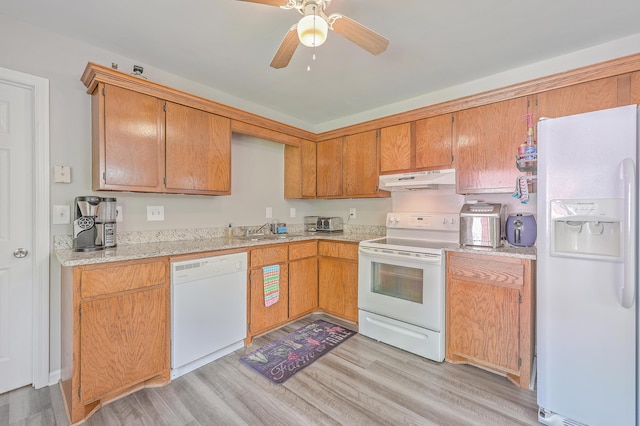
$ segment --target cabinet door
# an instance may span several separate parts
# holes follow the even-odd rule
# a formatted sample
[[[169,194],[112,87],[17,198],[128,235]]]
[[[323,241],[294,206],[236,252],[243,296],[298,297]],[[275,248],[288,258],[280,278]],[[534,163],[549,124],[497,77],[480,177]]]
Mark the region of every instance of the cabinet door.
[[[229,194],[231,177],[231,128],[229,119],[196,109],[173,103],[167,101],[166,108],[166,187],[169,191],[180,192]]]
[[[342,138],[338,138],[317,143],[317,197],[334,197],[342,195]]]
[[[343,139],[343,195],[349,197],[355,197],[371,195],[376,195],[378,188],[378,174],[377,135],[376,130],[347,136]]]
[[[100,115],[100,108],[93,107],[93,123],[94,141],[99,145],[94,153],[94,168],[98,166],[102,176],[94,176],[94,188],[96,188],[95,178],[101,179],[98,185],[99,189],[117,189],[135,191],[156,192],[163,191],[164,167],[164,101],[151,96],[105,84],[103,97],[104,105],[104,115]],[[104,136],[99,134],[102,127],[104,131]],[[102,96],[99,92],[95,96]]]
[[[452,114],[440,115],[420,120],[415,123],[415,168],[420,169],[433,168],[447,166],[451,166],[453,157],[452,152]]]
[[[315,198],[316,194],[316,143],[302,139],[300,146],[296,147],[287,145],[284,149],[284,180],[285,178],[284,186],[285,198]]]
[[[357,262],[351,261],[347,261],[336,258],[320,257],[318,262],[319,266],[318,286],[319,288],[319,306],[322,310],[353,322],[357,322],[358,317],[357,300],[357,292],[358,266]]]
[[[455,114],[454,130],[457,153],[456,159],[457,169],[457,192],[462,194],[473,193],[498,193],[513,192],[515,186],[516,178],[521,174],[516,167],[515,156],[519,145],[525,141],[527,129],[527,98],[523,97],[461,111]]]
[[[380,132],[380,174],[391,173],[396,173],[408,171],[413,168],[413,135],[411,123],[403,123],[403,124],[382,128]]]
[[[170,320],[167,316],[168,288],[164,287],[128,293],[117,296],[89,300],[81,304],[80,331],[80,355],[81,399],[85,404],[113,392],[141,382],[159,374],[168,369],[166,323]]]
[[[264,276],[262,268],[257,268],[251,269],[250,274],[250,334],[255,335],[285,323],[288,319],[288,265],[286,263],[280,264],[279,287],[279,301],[269,306],[265,306],[264,293]]]
[[[317,256],[289,262],[289,317],[293,318],[312,311],[318,307],[318,269]]]
[[[618,94],[617,77],[612,77],[574,85],[537,94],[537,107],[536,118],[544,117],[551,118],[589,112],[618,106]]]
[[[519,293],[516,289],[456,280],[452,280],[448,283],[447,302],[449,306],[449,314],[447,323],[449,340],[450,355],[480,360],[485,363],[513,373],[518,373],[519,369],[518,361],[519,355],[519,306],[518,301]]]

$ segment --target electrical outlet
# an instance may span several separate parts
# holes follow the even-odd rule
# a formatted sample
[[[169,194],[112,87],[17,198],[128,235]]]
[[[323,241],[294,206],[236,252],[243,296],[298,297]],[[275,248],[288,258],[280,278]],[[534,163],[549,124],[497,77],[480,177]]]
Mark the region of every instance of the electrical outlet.
[[[290,210],[290,218],[295,218],[296,216],[296,209],[295,207],[291,207]]]
[[[163,221],[164,219],[164,206],[147,206],[147,220],[150,221]]]
[[[66,205],[53,205],[53,211],[52,224],[70,224],[70,206]]]
[[[116,222],[123,222],[123,207],[121,206],[116,206]]]
[[[350,208],[349,214],[349,218],[354,219],[356,219],[356,208]]]

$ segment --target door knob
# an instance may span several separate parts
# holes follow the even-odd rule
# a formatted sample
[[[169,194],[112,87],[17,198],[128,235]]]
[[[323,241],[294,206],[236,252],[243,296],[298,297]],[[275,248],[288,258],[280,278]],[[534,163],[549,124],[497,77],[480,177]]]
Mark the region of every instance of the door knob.
[[[17,258],[23,258],[27,256],[29,252],[28,251],[26,248],[19,248],[15,250],[14,249],[13,256]]]

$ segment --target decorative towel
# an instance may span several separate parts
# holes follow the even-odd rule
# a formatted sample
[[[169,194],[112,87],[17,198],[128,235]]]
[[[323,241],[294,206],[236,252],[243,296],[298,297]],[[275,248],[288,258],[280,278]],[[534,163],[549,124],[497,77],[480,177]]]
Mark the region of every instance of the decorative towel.
[[[518,198],[522,204],[527,204],[529,200],[528,185],[528,180],[526,176],[519,176],[516,181],[516,187],[515,192],[511,195],[515,198]]]
[[[273,265],[264,267],[263,268],[264,294],[265,307],[269,307],[279,301],[279,285],[280,265]]]

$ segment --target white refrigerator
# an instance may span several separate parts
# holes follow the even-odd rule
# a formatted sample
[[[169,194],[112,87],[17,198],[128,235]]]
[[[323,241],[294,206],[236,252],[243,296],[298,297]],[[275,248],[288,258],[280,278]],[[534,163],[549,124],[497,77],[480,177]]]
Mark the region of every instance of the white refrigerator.
[[[536,328],[538,421],[549,425],[637,425],[638,392],[637,261],[637,180],[638,110],[636,104],[588,113],[551,119],[541,119],[538,124],[538,216]]]

